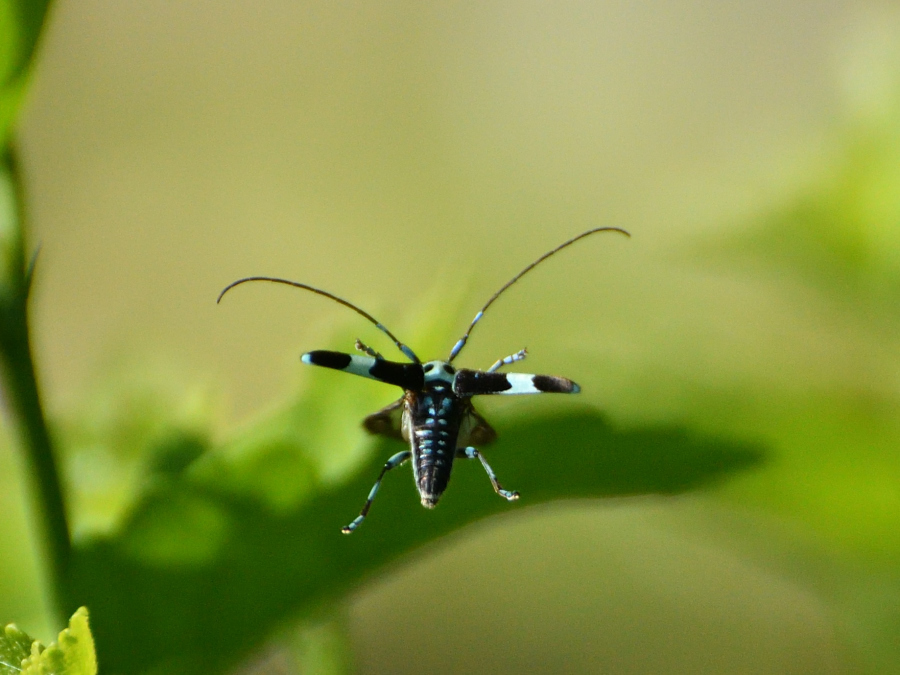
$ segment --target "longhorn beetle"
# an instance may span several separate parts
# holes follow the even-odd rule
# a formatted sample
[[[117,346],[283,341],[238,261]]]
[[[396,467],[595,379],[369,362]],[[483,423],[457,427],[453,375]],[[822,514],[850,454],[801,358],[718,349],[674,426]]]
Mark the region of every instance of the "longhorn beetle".
[[[335,369],[401,387],[405,391],[400,399],[365,418],[363,425],[369,433],[405,440],[411,449],[393,455],[384,465],[358,517],[341,530],[349,535],[363,522],[387,472],[412,459],[415,482],[423,506],[433,509],[447,486],[455,458],[479,459],[496,493],[510,501],[518,499],[520,493],[502,488],[485,458],[473,445],[487,445],[496,438],[496,432],[474,409],[471,398],[477,395],[500,394],[579,393],[580,387],[569,379],[555,376],[497,372],[501,367],[525,359],[525,349],[498,360],[486,370],[455,369],[451,364],[466,344],[473,329],[496,299],[525,274],[555,253],[594,233],[612,231],[631,237],[627,231],[614,227],[602,227],[589,230],[565,242],[541,256],[522,270],[496,292],[477,313],[464,334],[453,347],[446,361],[436,360],[423,363],[413,351],[382,324],[361,308],[324,290],[286,279],[261,276],[242,278],[226,286],[219,295],[217,304],[230,289],[247,282],[263,281],[285,284],[324,296],[353,310],[365,318],[391,339],[395,345],[411,363],[392,362],[357,339],[356,348],[366,356],[323,350],[312,351],[302,355],[302,363]]]

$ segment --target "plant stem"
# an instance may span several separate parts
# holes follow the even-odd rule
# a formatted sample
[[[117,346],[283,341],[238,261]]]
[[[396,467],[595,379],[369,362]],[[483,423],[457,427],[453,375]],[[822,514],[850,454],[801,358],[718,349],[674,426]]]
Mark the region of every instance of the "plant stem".
[[[26,266],[24,252],[24,204],[22,184],[17,161],[11,149],[7,148],[3,158],[3,167],[14,189],[13,225],[15,229],[14,236],[7,238],[7,278],[0,280],[0,361],[7,404],[16,422],[27,470],[35,518],[42,543],[43,556],[49,576],[54,608],[64,621],[74,608],[70,607],[66,597],[66,577],[71,551],[70,535],[58,471],[39,393],[30,342],[27,306],[30,282],[30,271]]]

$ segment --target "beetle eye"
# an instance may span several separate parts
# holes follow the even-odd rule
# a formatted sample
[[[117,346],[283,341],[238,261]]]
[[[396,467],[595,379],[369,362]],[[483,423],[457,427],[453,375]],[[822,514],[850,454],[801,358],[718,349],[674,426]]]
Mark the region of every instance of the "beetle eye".
[[[433,368],[434,367],[433,364],[426,364],[423,368],[423,372],[430,372]]]
[[[454,373],[454,369],[450,366],[444,363],[443,368],[444,372],[448,374],[452,374]]]

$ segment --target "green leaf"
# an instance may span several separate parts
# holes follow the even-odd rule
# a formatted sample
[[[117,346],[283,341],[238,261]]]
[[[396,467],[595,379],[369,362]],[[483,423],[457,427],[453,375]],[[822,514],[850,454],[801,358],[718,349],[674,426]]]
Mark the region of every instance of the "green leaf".
[[[29,656],[34,640],[20,630],[13,624],[9,624],[5,628],[3,633],[0,637],[0,675],[16,675],[21,672],[22,661]]]
[[[88,623],[88,613],[86,608],[82,607],[71,617],[68,628],[59,633],[58,641],[45,648],[40,642],[32,639],[13,625],[8,625],[0,639],[0,675],[97,675],[97,665],[93,639]]]
[[[32,645],[31,655],[22,664],[22,675],[97,675],[97,664],[93,638],[88,623],[88,613],[86,607],[80,607],[70,619],[69,627],[61,632],[56,643],[52,643],[45,649],[41,650],[38,642]]]
[[[113,673],[224,673],[298,618],[308,625],[321,620],[322,609],[339,604],[363,582],[419,548],[486,517],[524,513],[528,506],[563,499],[677,493],[709,485],[734,473],[760,465],[766,455],[760,448],[694,435],[677,428],[614,429],[595,411],[538,416],[527,411],[553,407],[553,398],[520,402],[518,418],[496,421],[501,440],[486,453],[505,486],[521,491],[522,499],[513,505],[495,495],[479,462],[459,462],[447,493],[436,511],[422,509],[406,468],[390,473],[364,526],[349,538],[339,530],[356,516],[386,458],[404,446],[374,439],[362,431],[359,419],[389,402],[400,392],[321,369],[305,370],[307,391],[279,411],[243,430],[221,446],[213,448],[201,428],[184,434],[175,401],[161,409],[170,411],[169,425],[156,413],[134,429],[152,429],[157,442],[132,444],[134,459],[147,470],[132,486],[141,486],[115,527],[80,539],[69,568],[68,593],[92,607],[92,623],[106,667]],[[296,658],[341,670],[340,646],[310,632]],[[121,434],[119,423],[94,426],[85,446],[121,448],[123,439],[147,437],[147,433]],[[112,399],[109,420],[121,419],[114,406],[122,406],[126,419],[141,412],[128,402],[146,400],[138,395]],[[417,344],[430,342],[451,330],[424,318]]]
[[[323,482],[313,477],[313,486],[301,502],[275,509],[253,491],[237,491],[228,483],[218,486],[203,472],[188,472],[166,483],[164,498],[155,493],[145,497],[116,537],[85,544],[75,552],[71,582],[74,596],[90,603],[105,665],[112,672],[222,673],[288,619],[312,615],[316,609],[343,598],[362,581],[420,547],[484,517],[522,514],[528,506],[563,499],[678,493],[708,485],[735,472],[759,466],[765,455],[760,448],[696,436],[677,428],[617,430],[591,411],[554,418],[520,420],[501,427],[501,440],[486,453],[505,486],[519,490],[523,498],[513,505],[496,496],[478,462],[459,462],[450,487],[437,510],[423,510],[404,470],[389,475],[366,523],[352,536],[341,535],[340,528],[356,515],[386,457],[402,446],[388,441],[365,453],[366,461],[341,479]],[[216,548],[195,556],[157,555],[169,537],[204,539],[206,521]],[[316,454],[294,450],[308,457],[339,450],[326,442]]]

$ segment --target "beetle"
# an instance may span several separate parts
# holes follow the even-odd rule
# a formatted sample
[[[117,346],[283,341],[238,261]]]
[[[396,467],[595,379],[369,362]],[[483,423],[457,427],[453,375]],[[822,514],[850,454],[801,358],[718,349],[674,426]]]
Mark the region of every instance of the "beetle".
[[[457,369],[451,364],[466,344],[472,331],[498,297],[536,266],[561,250],[590,235],[601,232],[616,232],[630,237],[628,231],[615,227],[600,227],[583,232],[547,252],[523,269],[491,296],[474,317],[463,336],[455,343],[447,359],[424,362],[386,327],[371,315],[356,305],[326,291],[306,284],[277,277],[255,276],[239,279],[226,286],[218,296],[217,303],[234,287],[248,282],[263,281],[289,285],[326,297],[357,312],[389,337],[410,363],[390,361],[357,339],[356,348],[362,355],[323,350],[312,351],[301,355],[302,363],[343,371],[403,388],[402,398],[363,419],[363,426],[369,433],[404,440],[410,449],[395,454],[385,463],[359,515],[341,531],[347,535],[355,531],[365,519],[387,472],[411,460],[416,487],[423,507],[434,508],[447,487],[455,458],[479,459],[495,492],[509,501],[519,499],[519,492],[503,489],[493,470],[476,446],[486,445],[496,439],[496,432],[474,408],[472,398],[479,395],[507,394],[578,393],[581,387],[565,377],[534,374],[498,372],[501,367],[520,361],[528,355],[525,349],[498,360],[486,370]]]

